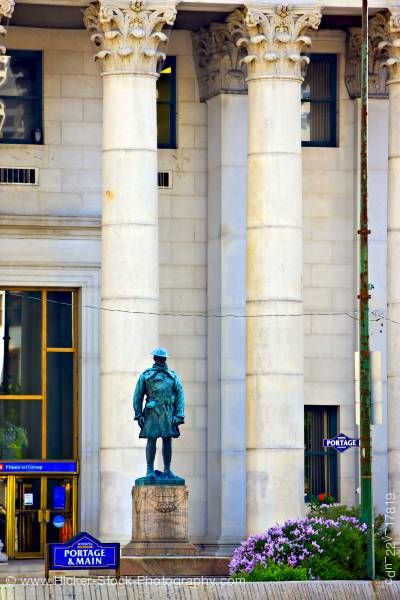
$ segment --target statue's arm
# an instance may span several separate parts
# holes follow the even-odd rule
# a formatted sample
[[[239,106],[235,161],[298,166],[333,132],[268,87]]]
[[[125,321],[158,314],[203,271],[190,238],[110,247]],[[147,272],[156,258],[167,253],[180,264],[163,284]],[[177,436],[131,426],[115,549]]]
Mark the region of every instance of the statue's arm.
[[[133,400],[134,420],[138,420],[142,415],[142,409],[143,399],[145,395],[145,379],[143,373],[139,378],[134,391]]]
[[[175,384],[175,395],[174,416],[179,420],[179,424],[184,423],[184,406],[185,404],[183,387],[179,378],[180,377],[176,377]]]

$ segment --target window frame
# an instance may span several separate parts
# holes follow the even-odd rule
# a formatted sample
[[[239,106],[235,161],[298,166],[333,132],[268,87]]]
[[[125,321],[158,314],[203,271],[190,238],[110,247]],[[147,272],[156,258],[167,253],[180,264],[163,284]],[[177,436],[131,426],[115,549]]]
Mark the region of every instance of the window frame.
[[[337,54],[331,53],[312,53],[310,56],[310,63],[320,61],[318,62],[328,61],[330,68],[331,85],[330,86],[330,94],[329,99],[315,99],[309,98],[305,99],[301,98],[301,103],[306,102],[310,102],[310,113],[312,109],[312,104],[324,104],[329,103],[331,107],[329,120],[331,136],[329,141],[325,142],[315,141],[301,141],[302,147],[337,147],[337,109],[338,101],[337,97],[338,93],[337,86],[337,73],[338,67]]]
[[[170,114],[170,120],[169,124],[170,132],[170,144],[165,144],[159,143],[157,139],[157,149],[177,149],[177,137],[176,132],[177,128],[176,124],[177,112],[177,103],[176,66],[176,56],[167,56],[163,64],[162,69],[164,69],[170,66],[171,68],[171,97],[169,101],[159,101],[157,98],[157,105],[166,105],[171,107]],[[157,137],[158,139],[158,122],[157,124]]]
[[[327,461],[326,467],[329,471],[326,473],[324,464],[324,479],[328,478],[331,483],[331,490],[321,490],[318,493],[328,492],[334,498],[336,502],[339,501],[339,458],[337,450],[333,448],[323,448],[321,439],[321,450],[306,450],[306,439],[304,445],[304,468],[306,472],[306,457],[320,456],[333,457],[333,460]],[[339,406],[309,405],[305,405],[304,410],[304,429],[306,424],[306,413],[327,413],[327,437],[332,438],[339,433]],[[314,494],[305,494],[305,502],[310,502],[310,497]]]
[[[23,461],[36,460],[54,460],[61,462],[65,460],[79,460],[79,363],[78,365],[80,344],[79,335],[79,288],[59,286],[6,286],[1,287],[2,292],[41,292],[41,349],[41,363],[40,367],[41,377],[41,389],[39,394],[17,393],[19,394],[0,393],[0,401],[41,401],[41,457],[25,457]],[[48,458],[49,448],[47,441],[47,432],[48,428],[47,415],[48,395],[47,379],[48,371],[47,358],[50,353],[69,353],[73,355],[72,432],[72,450],[73,456],[66,458]],[[47,311],[48,301],[48,292],[72,292],[72,345],[68,347],[53,347],[48,345],[48,337],[49,325]],[[3,319],[3,327],[5,322],[5,309]],[[0,462],[4,459],[0,458]]]
[[[6,56],[24,58],[34,59],[35,65],[37,70],[38,78],[36,94],[35,96],[26,96],[4,95],[3,94],[0,86],[0,100],[5,100],[9,99],[14,100],[21,99],[31,101],[34,103],[35,111],[34,109],[35,120],[41,131],[41,141],[36,143],[34,139],[6,139],[0,138],[0,144],[13,144],[38,145],[44,145],[43,110],[43,89],[44,85],[43,76],[43,51],[39,50],[31,50],[7,49]]]

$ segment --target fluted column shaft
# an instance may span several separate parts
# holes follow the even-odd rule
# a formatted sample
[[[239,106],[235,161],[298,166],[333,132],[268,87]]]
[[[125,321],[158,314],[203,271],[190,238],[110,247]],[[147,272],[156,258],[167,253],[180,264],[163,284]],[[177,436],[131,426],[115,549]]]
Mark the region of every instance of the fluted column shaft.
[[[101,458],[100,534],[103,538],[130,539],[130,488],[134,478],[144,474],[144,454],[133,419],[131,398],[137,376],[149,363],[151,349],[158,344],[159,280],[157,160],[157,131],[156,98],[157,64],[164,57],[157,47],[168,38],[161,30],[165,24],[173,24],[176,12],[171,5],[148,9],[142,3],[113,0],[104,0],[98,5],[90,5],[85,14],[85,22],[93,41],[98,47],[97,59],[101,62],[103,82],[103,199],[102,222],[102,315],[101,378]]]
[[[258,10],[250,7],[243,13],[234,13],[230,19],[231,26],[239,33],[238,44],[247,47],[249,132],[248,136],[247,273],[247,534],[263,531],[272,524],[302,515],[304,503],[304,415],[302,293],[302,182],[301,159],[301,63],[307,60],[299,55],[303,45],[311,42],[303,34],[310,27],[317,28],[320,20],[319,10],[282,7]]]

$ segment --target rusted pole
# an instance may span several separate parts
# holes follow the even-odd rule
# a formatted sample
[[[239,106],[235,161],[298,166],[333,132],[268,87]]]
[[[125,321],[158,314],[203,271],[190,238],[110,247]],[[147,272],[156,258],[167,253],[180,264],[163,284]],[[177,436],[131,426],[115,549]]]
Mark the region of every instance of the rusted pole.
[[[361,84],[361,142],[360,181],[360,206],[359,233],[360,237],[359,252],[360,259],[359,278],[359,346],[360,368],[360,465],[361,479],[361,517],[367,526],[367,572],[370,579],[375,579],[374,525],[373,504],[372,478],[371,401],[371,377],[369,335],[369,297],[368,264],[368,236],[370,232],[368,228],[368,166],[367,162],[368,140],[368,0],[363,0],[362,11]]]

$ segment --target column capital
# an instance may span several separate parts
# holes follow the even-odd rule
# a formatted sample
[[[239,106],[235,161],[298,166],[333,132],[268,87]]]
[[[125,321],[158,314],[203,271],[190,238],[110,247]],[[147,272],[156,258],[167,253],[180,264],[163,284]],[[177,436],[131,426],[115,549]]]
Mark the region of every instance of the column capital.
[[[11,18],[14,10],[15,4],[15,0],[0,0],[0,36],[4,37],[7,32],[6,25],[2,23],[3,21]],[[4,55],[6,51],[6,47],[0,44],[0,55]]]
[[[386,22],[384,36],[378,46],[380,50],[387,52],[388,59],[384,62],[389,71],[389,77],[388,84],[400,82],[400,6],[390,6],[390,12],[385,15]]]
[[[386,86],[388,77],[388,73],[387,69],[383,68],[389,56],[386,44],[382,44],[387,38],[388,19],[383,13],[377,13],[369,22],[368,51],[368,91],[369,97],[376,98],[388,98],[388,92]],[[362,28],[350,28],[348,32],[346,46],[345,83],[351,99],[360,97],[360,70],[361,54],[362,32]]]
[[[15,4],[15,0],[0,0],[0,18],[11,18],[12,15],[14,10]]]
[[[241,94],[247,94],[247,86],[245,80],[245,65],[241,64],[245,54],[244,49],[237,46],[228,25],[221,23],[211,23],[209,27],[192,34],[193,46],[200,93],[200,100],[204,101],[220,93]]]
[[[297,6],[278,5],[280,6],[249,5],[244,9],[235,10],[227,19],[228,25],[239,47],[245,47],[248,55],[243,59],[247,66],[248,72],[248,80],[262,78],[302,80],[302,65],[309,62],[309,58],[300,54],[303,48],[312,44],[309,37],[305,35],[308,29],[317,29],[321,19],[321,11],[319,5]]]
[[[94,58],[101,63],[103,75],[119,73],[133,73],[157,77],[157,67],[159,62],[165,60],[166,55],[158,49],[160,43],[168,42],[168,36],[162,30],[164,26],[173,26],[176,16],[175,1],[157,3],[128,0],[101,0],[91,4],[84,12],[84,23],[90,35],[90,39],[98,50]]]

